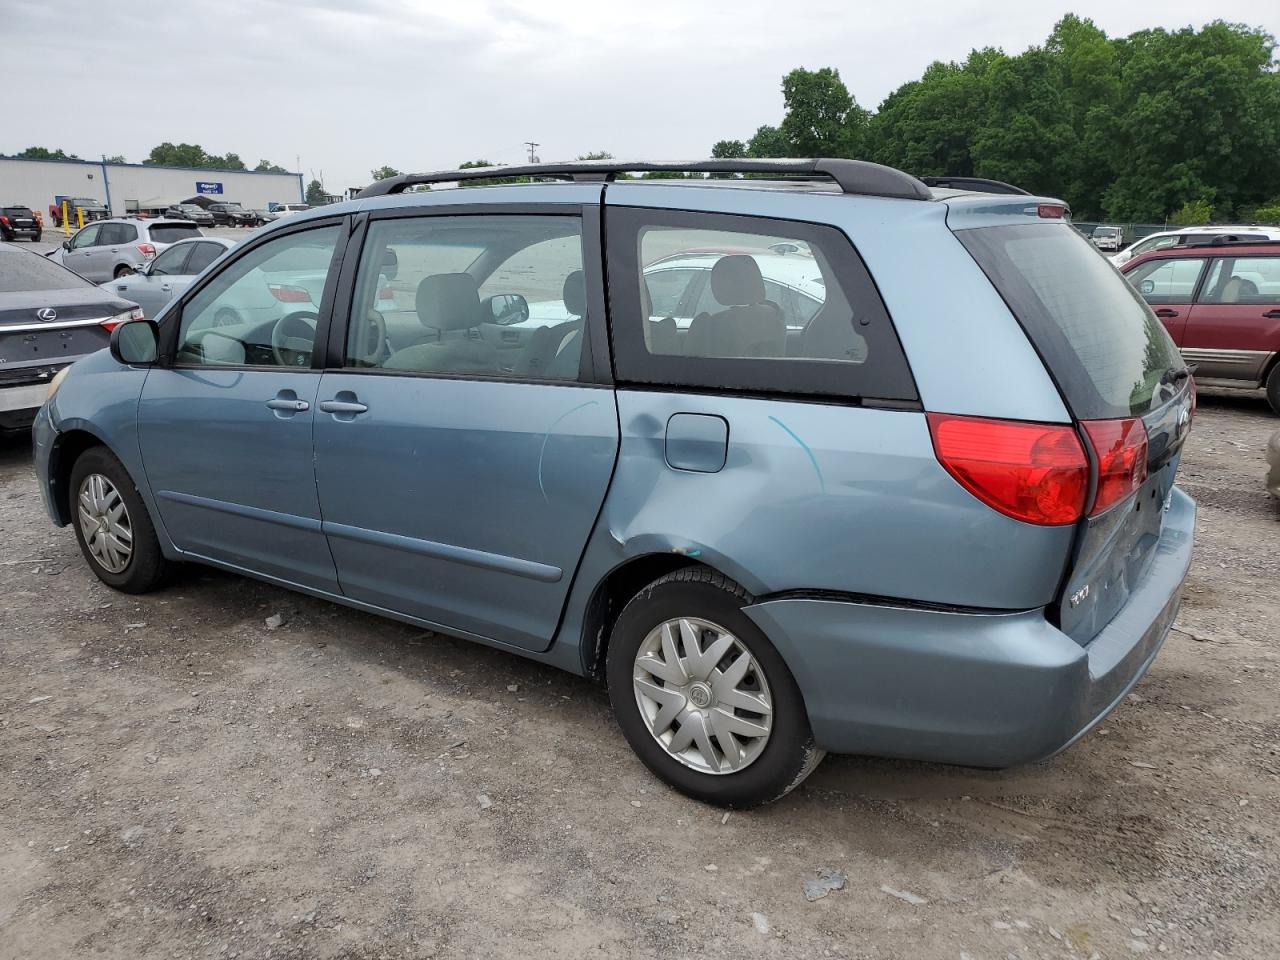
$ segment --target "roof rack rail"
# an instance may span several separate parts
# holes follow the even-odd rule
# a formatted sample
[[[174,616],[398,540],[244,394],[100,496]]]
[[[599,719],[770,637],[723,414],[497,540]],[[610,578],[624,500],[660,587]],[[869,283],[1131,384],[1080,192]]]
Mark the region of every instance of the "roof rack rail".
[[[612,182],[624,173],[675,172],[745,174],[774,174],[789,178],[833,180],[844,193],[931,201],[932,195],[921,181],[895,168],[853,159],[752,159],[717,159],[687,162],[655,161],[622,162],[613,160],[534,164],[441,171],[419,174],[406,174],[377,181],[358,193],[356,199],[396,194],[417,185],[524,176],[567,180]]]
[[[1180,249],[1210,247],[1233,245],[1264,246],[1280,246],[1280,241],[1263,236],[1244,234],[1220,234],[1209,239],[1200,241],[1174,244],[1161,249]]]
[[[1028,191],[1014,185],[1001,181],[985,178],[957,176],[926,176],[919,178],[927,187],[947,188],[994,194],[1005,194],[1030,195]]]

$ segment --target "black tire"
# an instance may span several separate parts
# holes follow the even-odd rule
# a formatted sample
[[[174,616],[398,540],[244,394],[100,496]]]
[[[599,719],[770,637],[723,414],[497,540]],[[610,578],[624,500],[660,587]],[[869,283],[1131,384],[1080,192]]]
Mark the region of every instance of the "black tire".
[[[1277,362],[1273,367],[1266,381],[1266,393],[1267,399],[1271,407],[1276,414],[1280,416],[1280,362]]]
[[[90,568],[100,580],[112,588],[131,594],[146,593],[159,587],[170,573],[171,565],[162,554],[151,518],[130,476],[118,459],[105,446],[90,447],[77,459],[71,471],[70,486],[72,524],[82,553]],[[119,493],[127,512],[127,518],[132,531],[132,553],[122,571],[112,573],[91,553],[81,521],[78,501],[82,483],[93,474],[99,474],[107,478]]]
[[[691,798],[719,806],[745,809],[778,799],[802,782],[826,754],[815,745],[801,693],[784,661],[760,629],[741,610],[753,600],[740,585],[706,567],[689,567],[671,573],[646,586],[624,607],[612,631],[607,653],[606,674],[613,711],[632,749],[655,775]],[[717,774],[698,771],[674,758],[652,735],[637,703],[632,681],[636,656],[646,636],[665,621],[690,616],[712,622],[734,635],[754,658],[766,681],[772,698],[772,727],[763,749],[754,760],[738,772]]]
[[[42,238],[42,233],[38,233],[33,237],[31,242],[36,243],[40,242]]]
[[[133,274],[135,270],[126,264],[118,265],[114,272],[114,278],[118,280],[125,276]]]

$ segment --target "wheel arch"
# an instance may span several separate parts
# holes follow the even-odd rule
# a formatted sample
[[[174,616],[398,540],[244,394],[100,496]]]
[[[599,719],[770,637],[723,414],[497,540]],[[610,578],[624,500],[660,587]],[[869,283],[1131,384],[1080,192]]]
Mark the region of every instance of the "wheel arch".
[[[595,680],[603,680],[608,645],[613,626],[625,605],[648,584],[670,573],[687,568],[701,568],[723,574],[713,566],[685,555],[669,553],[649,553],[629,558],[611,569],[596,585],[588,602],[583,622],[580,646],[583,674]]]
[[[81,428],[74,428],[59,434],[51,449],[48,476],[50,491],[50,500],[56,511],[59,524],[64,526],[72,522],[73,514],[71,501],[70,478],[75,463],[84,452],[99,445],[110,450],[109,444],[94,432]]]

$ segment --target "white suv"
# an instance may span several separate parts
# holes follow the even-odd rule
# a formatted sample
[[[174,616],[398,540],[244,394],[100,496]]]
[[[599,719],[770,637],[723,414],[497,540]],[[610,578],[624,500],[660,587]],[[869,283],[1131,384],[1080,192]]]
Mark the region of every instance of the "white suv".
[[[1231,235],[1250,240],[1280,240],[1280,229],[1266,227],[1203,226],[1184,228],[1150,234],[1123,250],[1109,257],[1110,261],[1118,267],[1135,257],[1153,250],[1173,246],[1207,242],[1220,235]]]

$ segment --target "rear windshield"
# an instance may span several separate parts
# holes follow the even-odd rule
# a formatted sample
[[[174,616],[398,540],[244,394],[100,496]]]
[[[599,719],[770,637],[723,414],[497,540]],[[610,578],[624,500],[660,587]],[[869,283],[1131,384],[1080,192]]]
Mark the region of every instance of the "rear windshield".
[[[955,232],[1001,294],[1050,368],[1075,416],[1080,419],[1101,419],[1140,416],[1151,410],[1157,389],[1170,370],[1180,370],[1185,366],[1166,331],[1137,293],[1082,236],[1065,224],[1028,224],[962,230]]]
[[[149,230],[150,239],[157,243],[172,243],[189,238],[202,236],[198,228],[191,224],[168,224],[164,225],[154,225]]]
[[[7,293],[52,290],[82,289],[93,285],[65,268],[40,255],[25,251],[0,254],[0,293]]]
[[[33,218],[33,213],[29,208],[23,207],[6,207],[0,209],[0,214],[12,217],[18,217]]]

